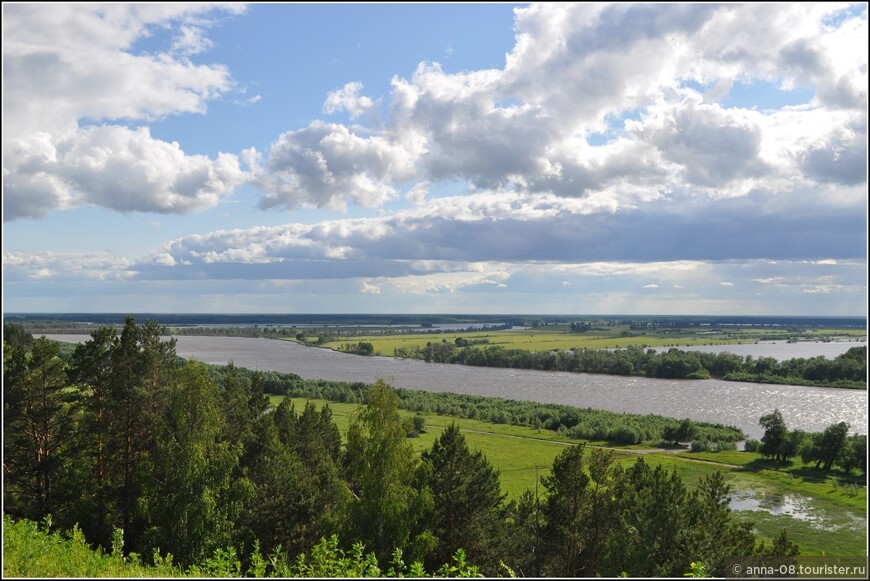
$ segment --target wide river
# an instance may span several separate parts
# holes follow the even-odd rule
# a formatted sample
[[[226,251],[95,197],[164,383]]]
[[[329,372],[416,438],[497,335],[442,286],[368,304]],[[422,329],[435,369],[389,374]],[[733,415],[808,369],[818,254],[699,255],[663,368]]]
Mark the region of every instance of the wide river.
[[[780,410],[789,428],[819,432],[832,423],[846,420],[854,432],[867,434],[868,391],[781,385],[772,385],[711,380],[672,380],[590,374],[476,367],[379,357],[363,357],[279,340],[223,337],[177,336],[177,352],[180,356],[213,364],[225,364],[231,360],[238,366],[266,371],[292,372],[306,379],[373,382],[380,377],[395,387],[432,391],[492,396],[622,412],[662,415],[737,426],[750,437],[758,439],[764,434],[758,425],[759,417],[776,409]],[[786,357],[810,357],[823,354],[831,358],[862,342],[839,343],[786,344],[791,353],[806,353]],[[69,342],[81,342],[90,339],[88,335],[46,335],[50,339]],[[753,355],[770,356],[760,344],[743,346],[740,350],[754,348]],[[709,346],[708,351],[737,350],[739,346]],[[829,349],[837,350],[830,355],[817,349]]]

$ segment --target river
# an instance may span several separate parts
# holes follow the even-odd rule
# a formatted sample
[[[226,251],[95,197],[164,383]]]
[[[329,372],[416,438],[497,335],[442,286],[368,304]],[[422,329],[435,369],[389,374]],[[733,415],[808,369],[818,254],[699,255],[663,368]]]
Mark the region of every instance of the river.
[[[810,358],[818,356],[823,356],[829,359],[835,358],[853,347],[866,346],[866,341],[842,340],[844,341],[803,341],[792,343],[785,341],[764,341],[748,344],[714,345],[698,345],[677,347],[681,350],[719,353],[726,352],[741,356],[751,355],[755,358],[764,357],[772,357],[780,361],[796,358]],[[657,348],[658,352],[666,352],[667,348]]]
[[[857,433],[867,434],[868,391],[706,380],[673,380],[576,373],[475,367],[381,357],[363,357],[279,340],[223,337],[177,336],[177,352],[180,356],[213,364],[225,364],[231,360],[238,366],[266,371],[292,372],[306,379],[373,382],[380,377],[395,387],[441,392],[452,392],[559,404],[620,412],[661,415],[736,426],[752,438],[760,439],[763,433],[758,424],[759,417],[776,409],[780,410],[789,428],[819,432],[832,423],[846,420]],[[46,335],[50,339],[69,342],[81,342],[90,339],[88,335]]]

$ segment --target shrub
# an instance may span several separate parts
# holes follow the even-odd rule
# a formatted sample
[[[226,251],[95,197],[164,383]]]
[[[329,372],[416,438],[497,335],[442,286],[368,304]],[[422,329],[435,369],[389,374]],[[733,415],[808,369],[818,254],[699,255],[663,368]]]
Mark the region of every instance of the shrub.
[[[640,443],[642,439],[637,430],[626,426],[620,426],[610,432],[609,438],[611,441],[623,444],[635,444]]]
[[[760,450],[762,445],[760,441],[755,439],[747,439],[744,443],[744,451],[757,453],[761,451]]]
[[[715,443],[711,443],[710,441],[705,439],[706,440],[695,440],[690,443],[690,450],[693,452],[705,452],[714,451]]]

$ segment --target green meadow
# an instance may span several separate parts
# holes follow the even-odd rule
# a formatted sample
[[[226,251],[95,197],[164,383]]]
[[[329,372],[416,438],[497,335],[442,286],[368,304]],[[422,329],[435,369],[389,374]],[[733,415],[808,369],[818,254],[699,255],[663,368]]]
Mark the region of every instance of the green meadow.
[[[847,556],[866,555],[866,486],[855,477],[848,478],[840,473],[824,474],[799,460],[785,464],[764,460],[757,453],[730,451],[697,453],[664,451],[635,446],[611,448],[618,461],[627,465],[640,457],[650,465],[661,465],[669,470],[676,470],[688,487],[696,486],[699,479],[719,470],[731,486],[734,496],[757,506],[735,511],[736,518],[754,522],[754,527],[763,538],[774,539],[783,528],[800,547],[802,555],[834,555]],[[472,450],[482,452],[500,473],[502,489],[509,499],[516,498],[526,490],[535,490],[538,479],[548,473],[554,459],[564,447],[578,442],[551,431],[422,412],[425,419],[425,432],[410,440],[418,453],[430,448],[443,429],[453,423],[458,425]],[[339,430],[345,434],[359,405],[293,398],[297,413],[310,401],[319,407],[328,403]],[[791,514],[774,514],[780,505],[796,507]],[[273,406],[281,402],[283,396],[270,396]],[[409,418],[417,414],[402,409],[399,414]],[[588,446],[601,446],[603,442],[587,442]]]
[[[340,337],[324,342],[320,346],[337,350],[344,350],[344,346],[361,342],[372,343],[376,355],[393,356],[398,348],[424,348],[428,343],[443,342],[454,343],[458,337],[470,341],[486,341],[485,345],[497,345],[509,349],[521,349],[535,351],[574,349],[593,349],[624,348],[635,346],[657,349],[675,347],[751,343],[761,340],[787,340],[795,335],[791,331],[752,328],[733,330],[714,331],[693,329],[671,329],[637,330],[625,325],[614,325],[610,327],[596,327],[583,333],[573,332],[565,326],[544,327],[536,329],[525,329],[470,332],[353,335],[348,337]],[[812,332],[812,337],[819,340],[829,340],[833,338],[846,338],[859,339],[866,336],[863,330],[827,329],[817,329]],[[317,341],[317,336],[310,336],[305,339],[309,343]]]

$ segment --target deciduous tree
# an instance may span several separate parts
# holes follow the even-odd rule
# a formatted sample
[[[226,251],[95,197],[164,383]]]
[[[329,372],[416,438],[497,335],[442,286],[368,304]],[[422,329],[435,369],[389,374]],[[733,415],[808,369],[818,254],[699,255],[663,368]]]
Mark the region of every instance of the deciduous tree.
[[[418,519],[427,512],[427,505],[432,503],[414,487],[416,460],[398,412],[398,396],[382,379],[369,388],[367,405],[361,409],[348,430],[346,457],[346,474],[355,498],[351,505],[351,518],[355,535],[376,553],[379,559],[389,560],[391,552],[397,547],[407,547],[411,553],[425,554],[433,546],[431,536],[420,530]]]

